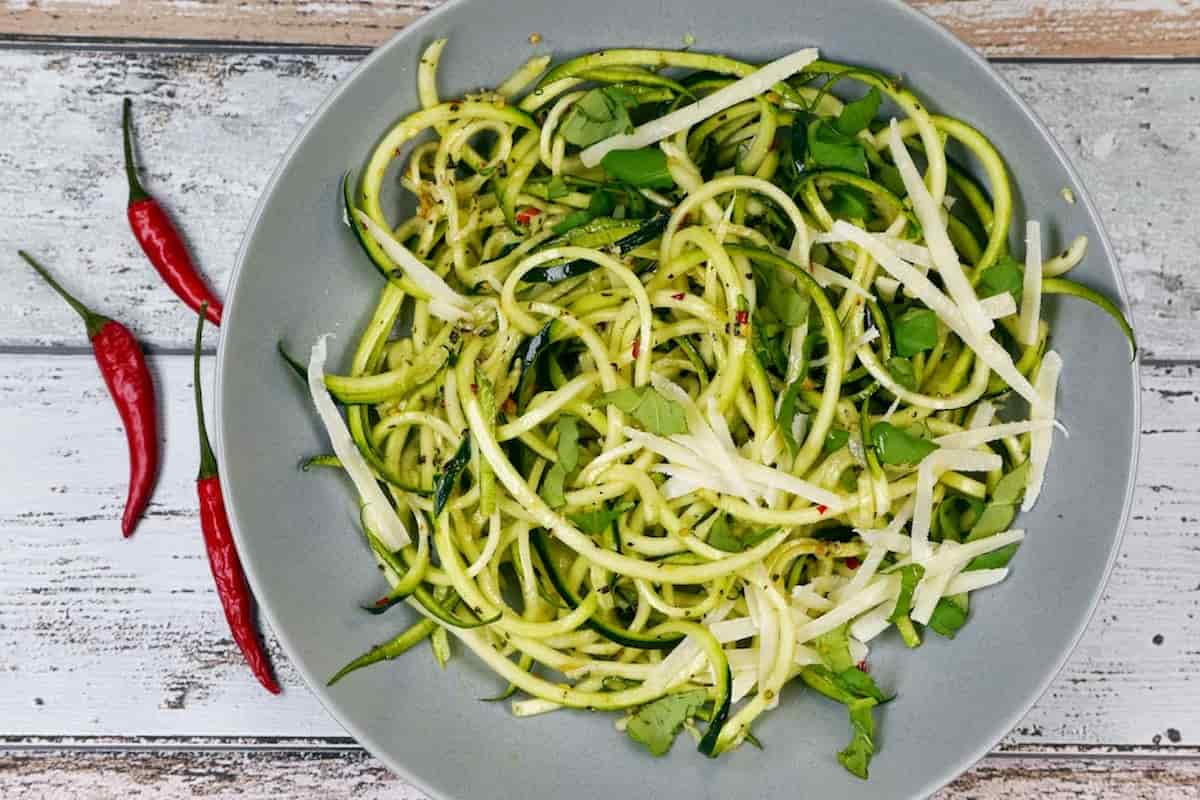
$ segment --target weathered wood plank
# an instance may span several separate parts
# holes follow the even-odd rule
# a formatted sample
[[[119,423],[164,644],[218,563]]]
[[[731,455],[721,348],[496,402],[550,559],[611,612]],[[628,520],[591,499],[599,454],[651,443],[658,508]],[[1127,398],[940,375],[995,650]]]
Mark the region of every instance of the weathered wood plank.
[[[0,452],[18,455],[0,460],[0,637],[0,736],[343,736],[283,658],[279,659],[284,696],[269,699],[250,676],[230,639],[211,585],[194,513],[193,479],[196,461],[187,357],[166,355],[152,360],[163,390],[168,442],[161,484],[148,517],[131,540],[122,542],[117,531],[125,475],[123,441],[103,388],[88,356],[7,355],[0,359]],[[1007,744],[1040,747],[1050,743],[1129,745],[1195,745],[1200,727],[1200,584],[1200,488],[1193,479],[1200,467],[1200,366],[1158,366],[1144,369],[1144,448],[1133,519],[1099,615],[1059,680],[1007,740]]]
[[[121,171],[118,129],[120,99],[126,92],[138,98],[138,125],[148,184],[171,204],[215,286],[224,287],[247,219],[272,168],[312,109],[357,62],[352,57],[264,54],[0,52],[0,112],[9,145],[0,156],[0,184],[11,188],[0,199],[0,347],[82,344],[82,330],[71,313],[11,253],[20,246],[42,253],[86,299],[129,322],[150,344],[168,348],[187,347],[192,321],[139,254],[124,222],[125,185]],[[1145,356],[1163,359],[1193,357],[1200,349],[1200,275],[1195,268],[1200,232],[1190,219],[1196,196],[1192,175],[1200,173],[1200,146],[1195,129],[1200,65],[1005,65],[1002,70],[1058,135],[1098,200],[1129,280]]]
[[[1190,0],[1103,0],[1076,2],[1069,0],[907,0],[989,57],[1042,58],[1175,57],[1196,55],[1198,51],[1197,27],[1200,23],[1200,6]]]
[[[158,798],[200,797],[269,800],[276,798],[354,798],[358,800],[421,800],[425,795],[388,771],[383,765],[359,749],[302,751],[37,751],[0,753],[0,795],[38,799],[84,795],[95,800],[122,800],[130,795],[151,800]],[[936,795],[936,799],[968,797],[980,800],[1024,800],[1033,796],[1046,800],[1086,800],[1116,797],[1173,800],[1193,797],[1200,778],[1200,762],[1194,760],[1049,757],[1036,759],[993,756],[983,760]]]
[[[134,32],[140,37],[247,42],[281,42],[332,45],[377,45],[430,9],[442,4],[440,0],[380,0],[320,2],[316,0],[239,0],[235,2],[181,3],[170,0],[53,0],[37,3],[9,2],[0,12],[0,31],[23,36],[124,37]],[[1200,8],[1188,0],[1126,0],[1117,3],[1094,0],[908,0],[986,55],[1023,58],[1189,56],[1200,54],[1200,41],[1196,37]]]

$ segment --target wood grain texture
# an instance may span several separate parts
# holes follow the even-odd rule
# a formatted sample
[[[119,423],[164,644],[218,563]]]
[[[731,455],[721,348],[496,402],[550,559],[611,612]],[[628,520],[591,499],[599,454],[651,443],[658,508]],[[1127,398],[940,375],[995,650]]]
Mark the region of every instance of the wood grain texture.
[[[426,796],[388,771],[383,765],[359,749],[304,751],[115,751],[36,751],[0,753],[0,795],[40,800],[83,795],[93,800],[122,800],[131,796],[146,800],[187,797],[269,800],[280,797],[301,800],[308,798],[370,800],[421,800]],[[1200,779],[1200,762],[1169,759],[1137,759],[1049,757],[1035,759],[995,756],[986,758],[933,797],[941,800],[966,797],[975,800],[1098,800],[1117,797],[1150,800],[1182,800],[1195,797],[1195,788]]]
[[[147,517],[133,539],[122,542],[117,531],[124,483],[124,452],[117,422],[89,356],[8,355],[0,357],[0,451],[21,456],[0,460],[0,638],[0,736],[344,736],[274,646],[285,694],[269,699],[251,678],[229,636],[212,588],[194,514],[195,457],[188,358],[163,355],[152,360],[162,388],[167,443],[161,484]],[[1133,518],[1101,609],[1063,674],[1007,741],[1009,746],[1042,746],[1052,743],[1104,745],[1196,745],[1200,734],[1200,620],[1200,537],[1200,487],[1193,478],[1200,469],[1200,366],[1159,366],[1144,369],[1144,447]]]
[[[284,42],[309,44],[375,46],[430,9],[441,5],[440,0],[365,0],[361,2],[350,0],[242,0],[198,3],[175,0],[9,0],[0,11],[0,30],[10,35],[39,36],[125,37],[134,32],[139,37],[245,42]],[[1020,58],[1191,56],[1200,55],[1200,42],[1193,33],[1200,20],[1200,6],[1189,0],[912,0],[908,1],[987,55]]]
[[[82,330],[71,311],[55,299],[13,253],[20,246],[39,252],[87,301],[123,318],[151,345],[161,348],[187,348],[192,320],[143,259],[124,222],[125,184],[121,169],[118,131],[120,99],[126,92],[137,99],[137,123],[147,184],[167,202],[188,235],[201,265],[217,288],[225,286],[246,222],[271,171],[306,118],[336,82],[346,76],[357,62],[353,57],[273,54],[122,53],[0,51],[0,118],[4,119],[9,145],[0,150],[0,308],[0,348],[83,344]],[[1200,149],[1195,122],[1200,106],[1200,65],[1004,65],[1001,70],[1052,129],[1080,170],[1106,221],[1131,290],[1138,330],[1149,359],[1193,358],[1200,342],[1200,275],[1196,268],[1200,229],[1193,223],[1194,185],[1180,176],[1200,175]]]

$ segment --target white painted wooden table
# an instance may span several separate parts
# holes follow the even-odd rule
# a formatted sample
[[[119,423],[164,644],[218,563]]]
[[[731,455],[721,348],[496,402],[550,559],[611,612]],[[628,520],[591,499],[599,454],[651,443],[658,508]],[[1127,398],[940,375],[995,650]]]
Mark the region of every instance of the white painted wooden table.
[[[125,196],[118,137],[120,97],[139,95],[140,136],[149,185],[170,203],[214,284],[223,287],[248,214],[279,154],[328,90],[351,70],[369,48],[436,2],[225,0],[201,4],[156,0],[5,0],[0,19],[0,797],[421,797],[357,747],[321,708],[276,648],[285,695],[268,699],[249,678],[231,641],[210,583],[193,504],[194,451],[188,349],[192,321],[140,258],[122,220]],[[1055,131],[1099,202],[1131,290],[1143,352],[1143,444],[1134,513],[1116,569],[1095,620],[1061,677],[996,752],[943,792],[946,797],[1200,797],[1200,283],[1197,177],[1200,173],[1200,6],[1190,0],[923,0],[915,3],[1001,62],[1000,69]],[[134,539],[123,542],[117,533],[126,472],[123,438],[77,320],[14,256],[18,246],[39,252],[89,303],[128,322],[150,347],[165,414],[165,464],[158,493]]]

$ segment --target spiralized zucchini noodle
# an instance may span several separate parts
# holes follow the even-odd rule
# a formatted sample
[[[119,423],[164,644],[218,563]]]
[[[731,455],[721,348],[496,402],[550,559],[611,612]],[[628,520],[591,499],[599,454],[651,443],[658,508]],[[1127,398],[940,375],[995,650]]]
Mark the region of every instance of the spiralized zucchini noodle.
[[[452,636],[498,674],[517,717],[567,708],[620,712],[616,726],[658,755],[686,728],[711,757],[751,740],[754,721],[778,705],[784,686],[798,682],[847,707],[852,738],[838,761],[864,779],[875,749],[873,707],[891,699],[866,670],[870,643],[891,628],[912,648],[930,631],[952,638],[967,621],[970,593],[1003,581],[1024,533],[1011,527],[1019,505],[1031,506],[1041,490],[1055,429],[1055,394],[1063,359],[1050,349],[1044,295],[1068,294],[1092,301],[1133,333],[1112,301],[1062,276],[1087,257],[1083,237],[1045,261],[1038,221],[1027,223],[1023,258],[1009,252],[1014,202],[1005,163],[986,136],[964,121],[931,112],[915,94],[877,71],[822,60],[807,49],[762,66],[690,51],[607,49],[557,64],[537,56],[493,89],[449,100],[439,96],[437,69],[445,40],[429,46],[417,70],[421,108],[387,130],[358,180],[344,179],[345,219],[384,281],[345,374],[326,373],[324,337],[315,344],[305,375],[334,449],[304,465],[344,468],[358,491],[364,537],[391,587],[365,609],[379,615],[404,602],[422,614],[419,622],[347,664],[335,677],[402,654],[428,638],[444,664]],[[383,195],[397,184],[416,202],[412,215],[389,215]],[[955,151],[981,165],[982,181],[951,157]]]

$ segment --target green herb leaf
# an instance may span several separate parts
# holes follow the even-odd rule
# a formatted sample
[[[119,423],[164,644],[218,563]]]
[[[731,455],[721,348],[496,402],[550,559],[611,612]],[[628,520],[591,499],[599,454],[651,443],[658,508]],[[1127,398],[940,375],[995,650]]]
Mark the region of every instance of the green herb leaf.
[[[800,675],[806,685],[826,697],[837,702],[847,705],[855,699],[851,694],[837,684],[834,679],[834,673],[827,667],[823,665],[809,665],[802,668]]]
[[[1001,478],[997,483],[993,493],[993,502],[1015,505],[1022,501],[1032,466],[1028,460],[1023,462]]]
[[[643,400],[645,387],[627,387],[602,394],[597,399],[597,405],[602,406],[608,404],[614,405],[623,412],[632,414]]]
[[[804,406],[799,396],[804,384],[804,376],[802,375],[788,386],[780,403],[776,421],[778,427],[784,437],[793,456],[799,451],[800,445],[794,431],[796,414]]]
[[[882,98],[877,88],[871,88],[869,92],[863,97],[845,105],[841,113],[834,124],[837,130],[844,135],[852,136],[867,128],[878,112]]]
[[[665,436],[687,432],[686,415],[682,405],[662,395],[651,386],[624,388],[600,395],[596,402],[601,405],[611,404],[633,417],[648,432]]]
[[[893,623],[908,619],[911,609],[912,598],[918,584],[924,575],[924,567],[917,564],[909,564],[898,571],[901,577],[901,589],[894,608],[888,619]]]
[[[1008,565],[1018,549],[1018,543],[1012,543],[996,550],[986,553],[975,558],[964,567],[964,571],[970,571],[1002,568]]]
[[[869,174],[863,144],[842,133],[826,121],[818,121],[811,124],[808,130],[808,152],[813,165],[822,169],[839,169],[862,175]]]
[[[871,445],[882,463],[892,465],[914,464],[918,463],[934,450],[938,449],[938,445],[928,440],[917,437],[887,422],[880,421],[873,425],[871,431]]]
[[[855,220],[865,220],[869,218],[873,207],[870,202],[869,195],[864,191],[856,187],[847,185],[839,185],[832,189],[830,198],[826,205],[827,209],[834,217]]]
[[[770,312],[770,316],[783,325],[790,328],[802,325],[808,318],[811,301],[808,295],[798,290],[795,284],[785,279],[777,269],[766,263],[754,263],[753,270],[761,304],[759,314],[765,309]]]
[[[972,541],[1004,531],[1010,528],[1016,514],[1016,504],[1009,504],[992,502],[983,509],[967,536],[967,541]]]
[[[439,517],[446,505],[454,488],[470,457],[470,438],[468,433],[463,438],[456,452],[445,464],[442,471],[435,477],[434,486],[434,518]]]
[[[668,169],[666,156],[662,150],[655,146],[636,150],[614,150],[607,153],[601,160],[601,165],[608,174],[615,179],[639,188],[670,189],[676,184]]]
[[[605,533],[614,522],[623,514],[635,507],[634,503],[622,503],[612,508],[602,507],[569,515],[569,517],[582,532],[589,535],[599,535]]]
[[[832,675],[834,684],[847,693],[857,698],[871,698],[882,704],[892,699],[885,695],[870,676],[865,672],[854,666]]]
[[[655,756],[662,756],[668,752],[686,720],[696,714],[706,702],[708,693],[703,688],[669,695],[641,707],[629,720],[626,731],[630,738],[642,744]]]
[[[551,229],[554,234],[558,235],[562,235],[582,226],[592,221],[593,217],[587,210],[576,210],[567,214],[557,223]]]
[[[963,537],[963,524],[971,525],[978,520],[984,509],[984,504],[975,498],[952,495],[948,495],[942,503],[937,507],[934,518],[940,536],[940,540],[961,541]],[[971,519],[970,523],[963,523],[967,519]],[[931,539],[934,534],[931,528]]]
[[[713,547],[729,552],[740,552],[745,549],[740,539],[734,536],[732,529],[728,521],[728,515],[721,513],[708,531],[707,543]]]
[[[539,491],[541,498],[552,508],[557,508],[565,505],[565,481],[567,474],[561,464],[554,464],[544,475]]]
[[[772,282],[766,298],[767,306],[776,317],[782,325],[793,328],[803,324],[807,320],[811,301],[807,294],[803,294],[793,286],[777,280]]]
[[[911,308],[903,314],[893,323],[892,332],[894,345],[899,356],[910,357],[920,352],[931,350],[936,346],[938,330],[936,316],[932,310],[921,308]]]
[[[561,176],[555,175],[550,180],[547,185],[547,199],[553,201],[569,194],[570,190]]]
[[[886,188],[902,200],[907,197],[907,190],[899,171],[894,165],[884,162],[882,163],[873,165],[874,173],[874,177]]]
[[[760,543],[778,531],[778,528],[769,528],[757,531],[740,533],[730,524],[728,515],[722,513],[710,528],[706,542],[711,546],[729,553],[742,552]]]
[[[1019,304],[1021,298],[1023,283],[1023,272],[1021,267],[1010,255],[999,258],[996,263],[984,270],[980,277],[979,288],[980,297],[988,297],[1005,292],[1009,292]]]
[[[967,612],[959,605],[948,598],[941,598],[938,603],[929,621],[929,627],[942,636],[953,639],[958,631],[967,622]]]
[[[847,430],[832,428],[829,432],[823,445],[823,449],[824,453],[829,454],[836,452],[847,445],[849,440],[850,434]]]
[[[994,489],[992,499],[983,510],[967,535],[966,542],[975,541],[1009,529],[1017,513],[1017,507],[1023,496],[1031,465],[1027,460],[1002,477]],[[975,566],[976,562],[985,563],[992,563],[1002,558],[1004,566],[1016,550],[1015,544],[998,551],[1000,553],[1008,552],[1007,556],[999,555],[995,552],[982,555],[973,560],[965,569],[969,570],[993,567]]]
[[[849,772],[862,779],[867,779],[869,764],[874,753],[873,735],[874,731],[873,709],[877,702],[870,698],[861,698],[854,701],[848,705],[848,709],[852,732],[852,739],[848,746],[837,755],[838,760]]]
[[[613,192],[604,189],[600,189],[592,193],[590,197],[587,212],[593,218],[605,217],[612,214],[616,206],[616,199]]]
[[[858,535],[854,529],[848,526],[839,524],[833,524],[813,530],[807,535],[811,538],[823,541],[844,542],[849,542],[854,540]],[[853,472],[853,468],[847,471]]]
[[[905,388],[914,392],[917,388],[915,371],[909,359],[897,356],[894,356],[887,361],[888,370],[895,381]]]
[[[755,355],[764,368],[771,369],[781,373],[787,370],[787,355],[783,346],[782,327],[771,323],[757,321],[752,325],[751,342]]]
[[[578,438],[579,440],[578,421],[574,416],[564,415],[558,418],[556,425],[559,435],[557,443],[558,464],[564,469],[565,473],[570,473],[575,469],[578,463],[579,451]]]
[[[823,660],[833,673],[839,673],[845,670],[855,668],[855,664],[849,650],[849,626],[845,624],[812,640],[811,645],[821,656]]]
[[[617,87],[609,86],[590,90],[568,112],[558,130],[565,140],[580,147],[585,147],[612,136],[629,132],[633,127],[627,110],[637,105],[636,97]]]

